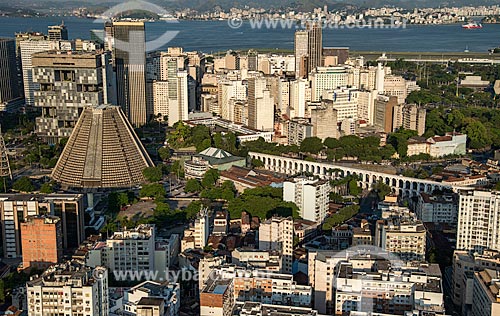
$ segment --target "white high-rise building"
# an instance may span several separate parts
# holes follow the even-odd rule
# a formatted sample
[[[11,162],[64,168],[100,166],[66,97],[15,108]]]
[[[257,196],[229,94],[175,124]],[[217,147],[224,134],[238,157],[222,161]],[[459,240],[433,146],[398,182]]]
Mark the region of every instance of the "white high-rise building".
[[[359,78],[359,82],[357,85],[355,82],[354,86],[356,86],[361,89],[370,90],[377,90],[376,81],[377,71],[377,67],[372,66],[367,68],[362,68],[360,71]]]
[[[383,85],[384,90],[382,90],[386,95],[395,96],[398,98],[398,103],[402,105],[405,101],[408,94],[407,91],[407,84],[405,79],[402,76],[388,75],[384,77],[384,87]]]
[[[259,241],[259,250],[277,250],[281,252],[282,258],[282,269],[283,273],[291,273],[292,269],[293,245],[294,232],[293,219],[290,217],[286,218],[278,217],[273,217],[260,224],[258,237]]]
[[[274,100],[271,96],[270,91],[267,87],[267,80],[263,77],[253,77],[248,80],[248,124],[250,128],[266,131],[274,131]]]
[[[359,120],[365,120],[368,124],[372,125],[374,120],[374,110],[375,100],[378,94],[379,93],[375,90],[371,91],[359,91],[358,94],[358,112],[357,110]]]
[[[337,111],[337,120],[340,122],[346,119],[350,118],[354,120],[358,120],[358,99],[359,91],[355,88],[339,88],[341,89],[328,90],[324,90],[322,98],[325,100],[332,100],[331,106]]]
[[[297,80],[290,82],[290,98],[289,109],[288,114],[290,118],[305,118],[306,100],[306,89],[308,85],[308,81],[305,79],[297,79]]]
[[[286,113],[290,105],[290,82],[287,80],[279,80],[278,85],[278,99],[277,106],[278,110],[280,110],[282,114]]]
[[[397,270],[392,268],[390,261],[381,260],[377,257],[364,254],[354,258],[350,257],[343,261],[336,267],[337,275],[332,281],[332,285],[335,290],[335,297],[334,302],[335,306],[334,315],[351,315],[352,311],[375,310],[382,313],[377,315],[403,315],[407,311],[415,311],[409,315],[443,315],[445,311],[444,306],[444,297],[442,283],[442,276],[439,265],[426,263],[410,266],[404,266]]]
[[[151,70],[155,79],[152,84],[153,104],[153,113],[162,120],[166,115],[168,118],[168,123],[170,127],[178,121],[183,121],[188,119],[189,106],[188,83],[188,73],[184,66],[185,56],[176,54],[176,50],[169,49],[169,53],[162,53],[152,58],[153,69]],[[179,51],[182,53],[182,49]]]
[[[178,71],[175,76],[167,81],[157,81],[153,82],[153,98],[154,114],[162,119],[166,116],[168,117],[168,123],[170,127],[178,121],[183,121],[188,119],[188,109],[189,105],[188,98],[188,88],[187,71]]]
[[[330,185],[328,181],[320,180],[315,180],[310,178],[306,178],[298,177],[300,178],[295,178],[290,181],[284,182],[283,200],[289,202],[294,202],[298,207],[300,211],[300,214],[303,219],[321,223],[327,215],[329,201]]]
[[[241,80],[231,80],[229,81],[223,81],[219,83],[218,88],[218,102],[220,109],[220,113],[222,118],[230,121],[235,121],[234,116],[234,102],[230,102],[231,100],[236,101],[245,101],[247,97],[247,88]]]
[[[29,316],[62,315],[101,316],[105,316],[109,315],[108,279],[106,268],[100,267],[93,268],[87,267],[78,261],[72,260],[49,268],[39,277],[36,276],[26,283],[27,304]]]
[[[385,78],[385,70],[381,63],[378,63],[376,71],[375,84],[376,84],[375,89],[380,92],[382,93],[385,89],[384,90]]]
[[[193,237],[194,235],[194,240],[195,248],[202,249],[206,246],[210,232],[210,227],[209,212],[207,208],[202,208],[198,214],[197,218],[195,219]]]
[[[491,192],[474,190],[463,190],[459,192],[459,205],[457,237],[457,241],[456,250],[468,250],[480,252],[485,249],[500,250],[500,192],[496,191]]]
[[[140,225],[136,228],[114,233],[111,237],[107,239],[105,248],[101,249],[96,249],[96,251],[100,251],[101,261],[97,264],[105,266],[111,271],[154,271],[155,239],[154,226],[146,225]]]
[[[300,78],[306,76],[308,71],[307,62],[306,58],[308,57],[308,31],[296,31],[295,34],[294,46],[295,64],[295,77]]]
[[[316,102],[320,101],[324,90],[330,90],[339,88],[347,86],[348,78],[348,73],[345,67],[317,67],[317,69],[311,72],[309,78],[311,82],[311,101]]]

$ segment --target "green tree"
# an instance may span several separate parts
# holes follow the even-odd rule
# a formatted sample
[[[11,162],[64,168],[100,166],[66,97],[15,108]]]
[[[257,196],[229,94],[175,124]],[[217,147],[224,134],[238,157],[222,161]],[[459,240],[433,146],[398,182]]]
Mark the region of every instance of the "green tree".
[[[358,196],[362,193],[362,189],[359,187],[356,179],[351,179],[348,184],[349,186],[349,193],[354,196]]]
[[[171,173],[176,175],[180,178],[184,178],[185,175],[183,165],[181,161],[179,160],[175,160],[169,167]]]
[[[171,156],[170,149],[167,147],[162,147],[158,149],[158,154],[160,158],[164,161],[169,159]]]
[[[166,193],[165,189],[162,184],[157,183],[153,183],[151,184],[147,184],[142,187],[140,191],[140,197],[148,197],[153,198],[157,200],[163,199],[165,197]]]
[[[30,192],[34,191],[34,186],[30,178],[28,177],[21,177],[21,178],[14,182],[12,187],[13,187],[14,190],[22,192]]]
[[[251,163],[251,165],[255,168],[263,167],[264,165],[264,164],[261,160],[252,158]]]
[[[216,169],[209,169],[204,175],[202,180],[201,183],[205,188],[210,188],[214,186],[219,178],[219,171]]]
[[[156,206],[154,210],[153,215],[154,221],[158,224],[160,224],[168,220],[171,215],[172,212],[170,207],[167,203],[161,202],[156,202]]]
[[[391,187],[381,181],[374,183],[372,188],[377,192],[379,200],[384,200],[385,196],[391,193]]]
[[[483,124],[480,121],[474,120],[467,125],[464,131],[467,135],[469,140],[469,147],[473,149],[481,149],[491,145],[491,139],[488,132]]]
[[[203,190],[203,186],[201,184],[199,180],[195,179],[189,179],[186,183],[185,188],[185,192],[199,192]]]
[[[162,172],[162,168],[159,166],[155,167],[148,167],[144,169],[143,170],[142,172],[147,181],[152,182],[157,182],[161,180],[162,178],[163,173]]]
[[[189,139],[191,135],[191,128],[187,125],[181,121],[178,122],[173,125],[174,130],[169,133],[167,139],[168,144],[173,148],[180,148],[189,145]]]
[[[197,152],[200,152],[210,147],[211,147],[211,139],[207,138],[208,139],[204,139],[201,143],[199,143],[196,147]]]
[[[300,151],[303,152],[307,152],[313,154],[318,154],[323,148],[323,144],[320,138],[316,137],[308,137],[303,140],[300,145]]]
[[[341,144],[339,140],[335,138],[331,138],[329,137],[325,139],[324,144],[327,147],[331,149],[333,149],[341,147]]]
[[[45,182],[47,183],[43,183],[40,189],[40,192],[45,194],[49,194],[54,192],[52,184],[49,182]]]
[[[185,210],[187,219],[191,219],[195,218],[198,213],[203,205],[201,201],[197,200],[196,200],[194,201],[193,201],[187,206]]]
[[[401,158],[407,156],[408,144],[408,140],[409,138],[417,135],[417,131],[405,130],[403,130],[403,129],[389,135],[387,142],[393,146],[396,150]]]
[[[124,192],[120,192],[118,195],[117,199],[118,203],[120,206],[121,207],[126,205],[129,204],[129,196],[128,194]]]
[[[241,211],[246,211],[253,215],[263,219],[268,218],[276,214],[283,216],[292,216],[295,218],[299,218],[298,207],[293,203],[283,201],[283,190],[280,188],[274,188],[269,186],[252,189],[247,189],[239,196],[228,202],[228,208],[231,218],[241,218]]]
[[[116,231],[117,231],[117,227],[116,222],[109,221],[101,228],[100,232],[102,233],[106,233],[107,238],[108,237],[111,235]]]

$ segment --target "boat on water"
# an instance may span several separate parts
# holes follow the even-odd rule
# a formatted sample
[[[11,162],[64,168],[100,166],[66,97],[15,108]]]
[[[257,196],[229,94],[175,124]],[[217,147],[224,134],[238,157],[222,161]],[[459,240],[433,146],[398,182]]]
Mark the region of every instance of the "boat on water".
[[[483,28],[482,24],[473,22],[468,22],[470,23],[464,24],[463,23],[462,28],[467,29],[479,29]]]

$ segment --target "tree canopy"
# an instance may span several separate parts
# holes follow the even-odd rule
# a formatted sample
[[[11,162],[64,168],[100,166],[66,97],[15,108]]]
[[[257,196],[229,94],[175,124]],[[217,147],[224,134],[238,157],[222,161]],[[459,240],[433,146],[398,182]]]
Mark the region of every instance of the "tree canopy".
[[[142,187],[140,191],[140,197],[148,197],[156,199],[162,199],[166,196],[166,191],[163,185],[158,183],[154,183],[150,184],[147,184]]]
[[[240,218],[242,210],[262,219],[270,218],[274,215],[285,216],[292,216],[295,218],[299,218],[298,206],[291,202],[283,202],[283,190],[279,188],[268,187],[260,187],[246,190],[239,196],[228,203],[228,208],[231,218]]]
[[[24,192],[30,192],[34,191],[35,188],[30,178],[25,176],[17,180],[13,183],[12,188],[17,191]]]
[[[158,167],[148,167],[143,170],[143,174],[147,181],[152,182],[157,182],[161,180],[163,174],[161,166],[156,166]]]

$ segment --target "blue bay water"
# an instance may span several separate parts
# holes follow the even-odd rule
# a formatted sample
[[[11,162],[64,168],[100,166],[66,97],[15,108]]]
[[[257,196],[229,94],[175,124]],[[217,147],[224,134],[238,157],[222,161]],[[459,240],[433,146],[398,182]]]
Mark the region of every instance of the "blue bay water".
[[[409,25],[405,28],[391,29],[324,29],[323,34],[323,43],[325,47],[332,46],[347,46],[353,50],[374,51],[400,51],[443,52],[462,52],[467,48],[472,52],[487,52],[488,49],[500,46],[500,24],[489,24],[478,30],[463,30],[459,24],[449,25],[423,26]],[[241,28],[233,29],[228,26],[227,21],[192,21],[182,20],[177,23],[162,21],[146,23],[146,36],[149,41],[159,37],[166,31],[179,31],[176,37],[164,46],[181,46],[188,50],[199,50],[207,53],[232,49],[264,48],[271,49],[293,49],[293,36],[295,29],[251,29],[249,22],[244,22]],[[61,22],[61,18],[55,17],[32,18],[0,17],[0,37],[13,37],[15,32],[30,31],[47,32],[47,25],[53,25]],[[65,17],[64,22],[68,29],[70,38],[77,38],[90,39],[90,29],[103,29],[102,23],[94,23],[94,20],[74,17]]]

